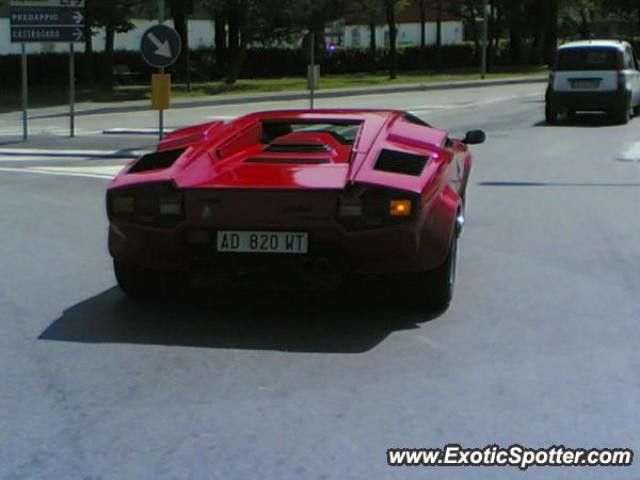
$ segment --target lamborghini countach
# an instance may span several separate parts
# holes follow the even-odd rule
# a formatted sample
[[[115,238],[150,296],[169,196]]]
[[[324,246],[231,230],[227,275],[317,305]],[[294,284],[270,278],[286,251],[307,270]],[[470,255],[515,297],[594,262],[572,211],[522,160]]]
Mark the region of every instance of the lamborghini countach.
[[[109,246],[119,287],[131,297],[162,295],[188,288],[195,274],[213,274],[239,286],[248,282],[269,287],[284,282],[296,286],[332,278],[350,279],[369,274],[389,278],[414,300],[440,307],[448,306],[453,296],[458,238],[464,226],[466,190],[473,160],[468,145],[485,142],[485,134],[479,130],[469,131],[464,139],[453,138],[445,131],[433,127],[408,112],[380,110],[307,110],[253,113],[227,122],[217,121],[174,131],[162,140],[155,151],[131,162],[113,181],[108,189]]]

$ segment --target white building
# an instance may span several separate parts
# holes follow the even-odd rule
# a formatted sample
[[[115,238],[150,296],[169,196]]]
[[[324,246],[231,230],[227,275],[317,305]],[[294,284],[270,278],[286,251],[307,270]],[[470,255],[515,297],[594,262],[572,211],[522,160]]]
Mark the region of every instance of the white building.
[[[368,26],[360,25],[345,25],[344,34],[342,46],[348,48],[365,48],[369,46],[370,42],[370,30]],[[397,43],[399,47],[408,46],[419,46],[421,43],[421,27],[420,23],[403,23],[398,25],[398,32]],[[463,26],[461,21],[447,21],[441,23],[442,33],[442,45],[458,44],[463,42]],[[389,47],[390,43],[389,30],[387,26],[376,26],[376,43],[378,47]],[[426,22],[426,45],[435,45],[437,40],[437,27],[435,22]]]
[[[419,9],[414,6],[410,6],[398,12],[396,21],[398,30],[397,45],[401,47],[406,46],[419,46],[421,42],[421,21]],[[340,45],[348,48],[367,48],[370,44],[370,27],[366,24],[347,20],[340,33]],[[446,45],[463,43],[464,38],[464,29],[462,20],[454,16],[444,13],[441,19],[442,44]],[[426,13],[426,45],[435,45],[437,41],[437,26],[436,17],[433,10],[428,9]],[[389,29],[386,24],[376,25],[376,47],[389,47],[390,42]]]

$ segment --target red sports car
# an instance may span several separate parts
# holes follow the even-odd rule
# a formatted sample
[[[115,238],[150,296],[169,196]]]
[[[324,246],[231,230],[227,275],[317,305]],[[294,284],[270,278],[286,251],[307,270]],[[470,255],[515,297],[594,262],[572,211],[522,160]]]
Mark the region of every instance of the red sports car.
[[[413,299],[444,308],[450,303],[455,277],[457,239],[463,227],[465,193],[473,159],[466,145],[484,142],[485,136],[481,130],[470,131],[464,140],[457,140],[404,111],[374,110],[315,110],[254,113],[229,122],[214,122],[174,131],[161,142],[156,151],[130,163],[114,180],[108,189],[109,245],[119,286],[129,296],[164,294],[188,286],[194,273],[210,273],[235,283],[254,282],[267,286],[279,285],[281,279],[297,285],[325,278],[348,278],[360,274],[390,274]]]

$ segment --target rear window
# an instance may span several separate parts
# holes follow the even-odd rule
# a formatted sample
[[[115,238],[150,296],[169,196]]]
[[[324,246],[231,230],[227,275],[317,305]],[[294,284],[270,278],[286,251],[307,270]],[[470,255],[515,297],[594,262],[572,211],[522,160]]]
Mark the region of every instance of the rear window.
[[[291,122],[278,120],[279,121],[262,121],[262,129],[261,142],[266,144],[271,143],[278,138],[292,133],[303,132],[314,132],[329,133],[341,143],[347,145],[352,145],[355,141],[362,122],[338,122],[334,123],[307,121],[295,121]]]
[[[618,70],[620,67],[620,55],[617,49],[597,47],[591,48],[570,48],[559,51],[556,70],[561,71],[575,71],[598,70]]]

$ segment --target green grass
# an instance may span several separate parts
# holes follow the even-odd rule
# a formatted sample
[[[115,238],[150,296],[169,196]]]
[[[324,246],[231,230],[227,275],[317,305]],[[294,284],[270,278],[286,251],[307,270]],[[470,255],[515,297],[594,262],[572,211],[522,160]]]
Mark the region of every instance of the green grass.
[[[466,69],[439,73],[427,73],[421,72],[409,73],[403,72],[394,80],[390,80],[386,72],[342,75],[329,75],[321,77],[320,90],[362,87],[399,85],[421,83],[449,82],[480,79],[477,70]],[[304,77],[285,77],[266,79],[241,79],[233,85],[228,85],[221,81],[192,84],[189,92],[185,84],[174,84],[172,90],[173,98],[199,98],[230,94],[254,94],[304,90],[308,87]],[[123,101],[150,99],[150,87],[146,85],[131,85],[129,86],[118,86],[112,91],[78,89],[78,101],[104,102],[106,103]],[[65,104],[68,98],[65,88],[34,89],[30,90],[30,106],[49,106]],[[505,68],[488,75],[487,79],[495,79],[526,76],[537,76],[547,74],[545,67],[529,67],[527,68]],[[19,99],[19,91],[9,91],[0,95],[0,111],[8,111],[20,108]]]

